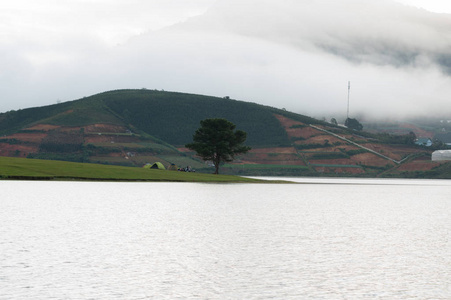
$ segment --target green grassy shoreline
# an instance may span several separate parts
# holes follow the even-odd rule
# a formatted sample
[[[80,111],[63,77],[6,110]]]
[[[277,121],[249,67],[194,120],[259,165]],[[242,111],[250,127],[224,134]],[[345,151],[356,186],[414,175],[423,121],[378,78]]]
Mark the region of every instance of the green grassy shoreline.
[[[230,175],[217,175],[201,173],[192,173],[173,171],[142,169],[142,168],[117,166],[86,163],[78,163],[59,161],[19,158],[0,157],[0,180],[53,180],[68,181],[72,180],[89,181],[112,181],[155,182],[192,182],[215,183],[280,183],[284,181],[267,181]]]

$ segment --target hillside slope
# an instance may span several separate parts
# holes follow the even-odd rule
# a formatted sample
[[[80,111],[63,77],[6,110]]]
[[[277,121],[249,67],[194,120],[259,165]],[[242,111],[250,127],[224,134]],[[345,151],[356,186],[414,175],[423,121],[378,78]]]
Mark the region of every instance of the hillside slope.
[[[183,145],[191,141],[192,135],[199,126],[199,121],[208,118],[226,118],[248,133],[248,144],[252,146],[265,145],[286,145],[290,142],[285,132],[273,114],[276,113],[289,115],[289,112],[248,102],[198,95],[150,90],[120,90],[102,93],[82,99],[44,107],[32,108],[0,114],[0,134],[8,134],[13,133],[36,124],[48,124],[60,126],[82,126],[100,123],[105,123],[131,127],[144,132],[174,145]],[[322,123],[317,120],[300,115],[290,114],[296,118],[313,124]]]
[[[449,170],[440,166],[444,164],[430,162],[431,150],[411,145],[405,137],[355,132],[301,115],[274,108],[246,102],[216,97],[150,90],[118,90],[98,94],[78,100],[42,107],[32,108],[0,114],[0,156],[9,156],[139,166],[160,160],[165,166],[190,166],[201,171],[210,172],[208,166],[183,146],[190,141],[201,120],[208,118],[226,118],[248,133],[247,143],[253,150],[222,168],[224,172],[234,174],[253,175],[357,176],[431,177],[434,170]]]

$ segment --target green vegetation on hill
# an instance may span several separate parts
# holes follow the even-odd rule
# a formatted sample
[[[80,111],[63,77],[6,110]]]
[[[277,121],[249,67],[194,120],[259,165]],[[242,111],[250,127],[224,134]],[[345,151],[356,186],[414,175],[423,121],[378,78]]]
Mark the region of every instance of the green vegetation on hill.
[[[102,99],[107,106],[118,115],[122,116],[126,122],[138,128],[171,144],[178,145],[183,145],[190,142],[195,131],[199,126],[200,121],[209,118],[224,118],[235,124],[247,133],[249,137],[247,143],[254,146],[285,145],[289,143],[286,133],[274,116],[272,110],[264,106],[252,103],[214,97],[179,93],[148,90],[133,90],[131,91],[118,91],[108,92],[93,96],[97,99]]]
[[[71,107],[63,112],[41,121],[48,124],[66,126],[83,126],[98,123],[123,124],[120,116],[113,115],[108,108],[103,102],[91,97],[80,100],[71,102]]]
[[[63,104],[48,106],[41,107],[31,108],[3,113],[0,114],[0,134],[3,135],[13,133],[36,122],[50,117],[61,113],[68,109],[71,103],[63,103]]]
[[[170,144],[180,146],[190,142],[193,134],[199,126],[200,121],[209,118],[224,118],[235,124],[248,134],[247,144],[254,147],[285,146],[292,144],[286,132],[273,114],[280,114],[298,121],[314,124],[322,123],[318,120],[283,110],[247,102],[215,97],[190,94],[141,89],[143,90],[119,90],[106,92],[81,99],[52,105],[7,112],[0,114],[0,134],[4,135],[13,133],[37,123],[64,126],[84,126],[97,123],[104,123],[131,126],[133,130],[155,138]]]
[[[0,134],[4,135],[13,133],[26,127],[30,127],[36,123],[66,126],[80,126],[98,123],[104,123],[123,124],[120,119],[109,111],[102,101],[97,100],[95,98],[89,97],[79,100],[46,106],[23,109],[15,111],[11,111],[4,113],[0,113]]]

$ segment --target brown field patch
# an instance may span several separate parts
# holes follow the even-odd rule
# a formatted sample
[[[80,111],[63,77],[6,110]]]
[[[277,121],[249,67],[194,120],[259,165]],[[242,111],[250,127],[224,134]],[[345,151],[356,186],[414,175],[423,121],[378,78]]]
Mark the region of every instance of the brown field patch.
[[[317,159],[309,160],[309,163],[312,164],[323,164],[342,165],[356,165],[356,164],[353,160],[346,158],[341,158],[339,159]]]
[[[315,143],[321,144],[325,144],[327,140],[329,144],[347,144],[346,142],[336,137],[329,135],[322,134],[310,138],[306,141],[303,142],[308,143],[317,144]]]
[[[319,173],[326,173],[345,174],[362,174],[366,172],[364,170],[360,168],[350,167],[317,167],[313,168]]]
[[[279,121],[284,128],[287,133],[288,137],[293,138],[302,138],[306,139],[319,134],[322,132],[320,131],[315,129],[301,122],[297,121],[295,121],[284,116],[279,115],[275,115],[275,116]],[[303,127],[291,128],[296,125],[300,126],[304,126]]]
[[[47,135],[46,133],[17,133],[12,135],[4,137],[4,138],[9,139],[15,139],[24,142],[37,143],[41,143],[42,141]]]
[[[5,156],[12,157],[16,156],[25,157],[29,155],[27,154],[34,153],[35,153],[39,151],[39,147],[38,146],[28,145],[12,145],[1,143],[0,144],[0,156]]]
[[[338,145],[331,148],[334,152],[342,150],[345,151],[358,150],[362,149],[358,147],[351,144],[340,144],[342,145]]]
[[[241,156],[241,160],[251,162],[255,164],[270,164],[291,165],[305,165],[302,159],[295,153],[276,154],[272,153],[252,153]]]
[[[37,124],[37,125],[27,128],[27,130],[45,131],[53,130],[58,128],[61,126],[46,124]]]
[[[287,161],[281,160],[262,160],[256,159],[251,161],[249,160],[242,161],[241,163],[242,165],[245,161],[247,165],[248,164],[253,164],[272,165],[288,165],[305,166],[305,164],[303,161],[299,160],[285,160]]]
[[[433,169],[434,168],[439,166],[441,164],[438,162],[433,162],[429,160],[428,161],[424,160],[416,160],[404,164],[400,166],[397,170],[400,171],[428,171]]]
[[[364,144],[364,146],[383,155],[391,158],[395,160],[400,160],[404,158],[405,156],[410,154],[419,152],[419,150],[411,147],[407,147],[402,145],[396,146],[380,144],[376,144],[366,143],[368,144]]]
[[[295,148],[291,147],[280,147],[276,148],[260,148],[252,149],[248,152],[251,153],[276,153],[280,154],[297,153]]]
[[[293,128],[293,137],[298,137],[306,139],[308,139],[315,136],[324,134],[320,131],[311,127],[304,127],[302,128]]]
[[[74,134],[72,133],[77,133],[77,134],[81,132],[81,128],[83,127],[61,127],[57,129],[58,132],[62,132],[72,134],[70,133]]]
[[[185,147],[181,147],[177,148],[178,151],[184,153],[186,153],[193,152],[193,151]]]
[[[85,136],[85,143],[96,144],[103,143],[107,143],[112,141],[111,137],[104,135],[87,135],[89,136]]]
[[[286,117],[281,115],[275,114],[274,116],[277,118],[284,128],[289,128],[295,125],[305,125],[304,123],[290,119]]]
[[[139,142],[139,138],[132,136],[126,136],[116,135],[118,136],[112,135],[101,135],[91,134],[85,136],[85,143],[90,143],[94,144],[103,143],[134,143]]]
[[[301,128],[286,128],[287,135],[291,138],[297,138],[308,139],[312,137],[320,135],[324,135],[324,133],[315,129],[311,127],[305,127]]]
[[[385,159],[372,153],[360,153],[362,154],[358,154],[351,157],[351,160],[357,163],[365,165],[372,166],[383,167],[387,165],[387,164],[394,165],[392,161]]]
[[[370,140],[369,139],[364,137],[352,134],[339,134],[339,136],[343,137],[352,141],[359,144],[366,143]]]
[[[239,160],[231,162],[231,164],[238,165],[244,165],[248,164],[252,165],[259,164],[257,163],[252,161],[248,161],[243,159],[241,160]]]
[[[365,147],[370,149],[385,156],[389,157],[393,159],[398,160],[401,158],[399,154],[395,154],[388,146],[379,144],[373,144],[369,143],[364,145]]]
[[[94,125],[90,125],[83,127],[85,128],[85,132],[90,133],[125,133],[127,130],[127,128],[123,126],[118,125],[106,124],[92,124]]]
[[[316,148],[300,150],[298,152],[303,154],[304,155],[308,155],[309,153],[316,152],[325,152],[340,151],[338,150],[330,150],[333,148],[327,147],[319,147],[321,148]]]

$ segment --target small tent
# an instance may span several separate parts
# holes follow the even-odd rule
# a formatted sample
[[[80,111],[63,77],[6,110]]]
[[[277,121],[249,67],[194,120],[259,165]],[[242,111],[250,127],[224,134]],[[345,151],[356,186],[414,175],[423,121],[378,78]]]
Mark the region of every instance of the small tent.
[[[160,162],[156,162],[152,164],[149,164],[149,163],[144,166],[144,168],[151,169],[157,169],[164,170],[166,169],[162,163]]]
[[[153,169],[157,169],[164,170],[166,169],[162,163],[160,162],[156,162],[149,168]]]

